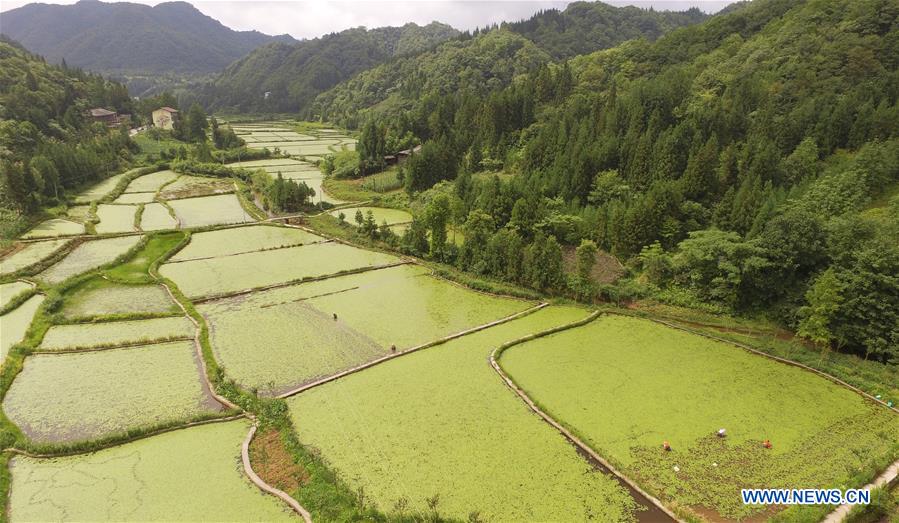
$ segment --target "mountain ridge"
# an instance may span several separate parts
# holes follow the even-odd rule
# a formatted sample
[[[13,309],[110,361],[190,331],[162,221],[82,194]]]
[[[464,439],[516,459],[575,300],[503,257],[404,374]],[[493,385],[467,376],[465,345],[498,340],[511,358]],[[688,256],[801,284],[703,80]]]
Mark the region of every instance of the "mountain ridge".
[[[166,2],[151,6],[126,2],[106,3],[95,0],[81,0],[74,5],[56,5],[33,3],[3,12],[1,32],[54,64],[65,60],[68,65],[106,74],[152,73],[178,73],[199,74],[216,72],[260,46],[277,41],[296,42],[290,35],[270,36],[257,31],[235,31],[206,15],[187,2]]]

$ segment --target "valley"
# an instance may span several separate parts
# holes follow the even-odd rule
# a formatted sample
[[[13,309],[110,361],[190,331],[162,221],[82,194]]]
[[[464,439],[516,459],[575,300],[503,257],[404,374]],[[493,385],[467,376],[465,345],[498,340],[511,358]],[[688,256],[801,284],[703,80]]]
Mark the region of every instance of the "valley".
[[[73,5],[31,4],[2,11],[0,47],[0,521],[241,521],[504,522],[508,521],[888,523],[899,518],[899,42],[899,9],[888,0],[751,0],[713,9],[687,1],[683,11],[574,1],[496,23],[481,3],[464,8],[482,24],[459,29],[397,9],[383,28],[345,25],[373,6],[359,5],[335,32],[301,38],[226,27],[208,14],[223,6],[168,2],[153,6],[83,0]],[[744,502],[749,489],[867,490],[869,502]],[[306,5],[310,21],[346,4]],[[260,14],[259,4],[241,3],[239,12]],[[274,34],[272,20],[247,18]]]

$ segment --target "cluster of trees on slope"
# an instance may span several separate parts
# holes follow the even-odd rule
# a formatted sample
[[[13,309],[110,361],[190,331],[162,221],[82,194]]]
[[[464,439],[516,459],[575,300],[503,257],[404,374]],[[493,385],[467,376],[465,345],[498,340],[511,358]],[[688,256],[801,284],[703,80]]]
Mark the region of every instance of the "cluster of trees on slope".
[[[304,111],[312,100],[320,93],[356,74],[395,57],[418,53],[456,35],[458,31],[444,24],[434,23],[424,26],[409,23],[401,27],[387,27],[370,30],[360,27],[293,44],[277,43],[262,47],[226,68],[224,72],[211,83],[202,88],[199,95],[202,102],[209,107],[243,111],[270,112],[293,112]]]
[[[82,1],[72,5],[31,4],[3,12],[3,33],[54,63],[66,61],[69,65],[103,73],[209,73],[218,71],[258,47],[274,41],[294,42],[289,35],[273,37],[254,31],[233,31],[185,2],[164,2],[152,7],[133,3],[110,3]]]
[[[124,86],[76,69],[49,65],[41,58],[26,51],[17,45],[5,40],[0,42],[0,165],[0,237],[7,238],[15,235],[27,226],[27,216],[45,206],[51,206],[63,200],[68,189],[111,175],[129,161],[137,146],[129,138],[127,129],[110,130],[103,124],[93,123],[85,113],[91,107],[104,107],[126,113],[133,113],[133,104]]]
[[[304,115],[310,118],[321,118],[353,128],[363,124],[359,114],[368,110],[378,115],[395,115],[403,110],[421,106],[418,99],[429,96],[432,105],[436,96],[449,96],[462,89],[482,94],[496,91],[508,85],[514,77],[531,72],[557,58],[608,48],[631,38],[656,38],[665,31],[699,22],[707,16],[696,10],[660,13],[631,7],[617,8],[598,2],[576,2],[563,11],[551,10],[538,13],[529,20],[463,34],[419,55],[401,57],[365,71],[319,96]]]
[[[563,11],[552,9],[539,12],[529,19],[502,26],[529,39],[555,59],[565,59],[599,50],[613,47],[627,40],[642,38],[653,40],[674,29],[704,21],[708,16],[696,7],[683,12],[647,10],[631,6],[616,7],[600,2],[579,2],[571,2]]]
[[[545,288],[546,281],[561,285],[565,279],[524,277],[504,270],[521,255],[499,256],[511,242],[513,254],[543,241],[537,251],[555,253],[547,239],[575,246],[588,239],[643,269],[640,283],[672,301],[739,312],[762,311],[789,323],[814,340],[883,359],[895,358],[899,349],[899,253],[894,204],[885,195],[899,184],[899,9],[890,0],[810,0],[803,2],[769,0],[743,5],[706,22],[665,35],[656,42],[635,41],[558,64],[541,65],[528,74],[516,75],[506,88],[485,89],[477,81],[457,83],[455,94],[442,96],[436,87],[410,105],[377,103],[376,110],[350,109],[344,121],[378,115],[385,135],[415,134],[425,145],[406,169],[407,188],[425,202],[440,180],[454,180],[455,222],[464,225],[481,210],[490,220],[475,219],[460,252],[441,246],[423,251],[472,270]],[[501,167],[517,175],[509,182],[468,176],[487,167]],[[354,97],[347,84],[320,99],[339,93],[348,100]],[[420,239],[407,243],[422,253]]]

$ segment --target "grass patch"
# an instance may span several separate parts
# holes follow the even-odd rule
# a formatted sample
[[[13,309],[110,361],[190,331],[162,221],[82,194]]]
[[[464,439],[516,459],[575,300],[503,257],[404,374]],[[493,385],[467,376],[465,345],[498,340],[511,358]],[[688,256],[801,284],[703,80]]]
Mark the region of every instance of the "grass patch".
[[[385,193],[402,189],[404,186],[403,182],[398,177],[398,167],[392,166],[386,170],[373,175],[367,176],[361,179],[361,185],[363,189],[377,193]]]
[[[249,448],[249,455],[254,471],[268,484],[285,492],[296,491],[309,481],[309,474],[294,461],[293,457],[287,450],[282,439],[280,432],[273,428],[270,428],[261,433],[257,432]]]
[[[186,146],[185,142],[178,141],[168,136],[161,136],[159,140],[150,138],[145,132],[133,136],[132,139],[140,148],[140,153],[138,153],[137,158],[145,161],[151,157],[159,157],[160,153],[164,152],[168,153],[171,148],[178,149],[179,147]]]
[[[341,201],[372,201],[382,198],[383,194],[362,187],[361,181],[357,180],[339,180],[332,178],[324,178],[321,184],[323,190],[334,198]]]
[[[124,283],[149,283],[154,281],[148,273],[149,266],[154,262],[160,259],[186,238],[186,233],[179,231],[149,234],[143,247],[129,260],[103,272],[109,278]]]
[[[345,222],[356,225],[355,217],[357,212],[361,212],[364,219],[370,210],[372,214],[375,222],[378,226],[385,222],[389,225],[408,223],[412,221],[412,216],[409,212],[402,210],[388,208],[364,206],[358,207],[349,207],[330,211],[330,214],[335,217],[339,217],[339,214],[343,213],[345,217]]]
[[[173,199],[197,197],[232,192],[234,189],[232,180],[227,178],[217,178],[189,175],[181,175],[178,179],[164,187],[159,194],[159,198],[167,200]]]

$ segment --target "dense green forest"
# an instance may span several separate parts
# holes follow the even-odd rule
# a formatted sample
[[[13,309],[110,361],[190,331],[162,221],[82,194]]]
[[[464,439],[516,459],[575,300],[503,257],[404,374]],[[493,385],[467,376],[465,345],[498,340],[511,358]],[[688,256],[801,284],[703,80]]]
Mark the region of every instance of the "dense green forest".
[[[707,16],[697,9],[681,12],[658,12],[630,7],[615,7],[599,2],[574,2],[563,11],[553,10],[542,11],[527,20],[461,34],[451,41],[417,55],[404,56],[365,71],[322,95],[303,113],[306,117],[340,121],[346,125],[358,125],[357,116],[364,108],[378,112],[394,112],[399,108],[408,109],[419,97],[448,95],[463,89],[481,94],[499,90],[509,85],[512,79],[558,59],[608,48],[633,38],[655,39],[668,30],[697,23]]]
[[[434,22],[423,27],[410,23],[400,27],[387,27],[368,30],[362,27],[350,29],[294,44],[278,43],[262,47],[227,67],[216,79],[199,90],[199,99],[212,108],[230,111],[295,112],[305,108],[318,94],[362,71],[395,57],[419,53],[455,35],[459,32],[447,25]]]
[[[91,107],[103,107],[125,113],[134,113],[133,103],[124,86],[82,71],[48,64],[40,57],[29,53],[15,43],[0,40],[0,186],[0,238],[9,238],[28,226],[28,217],[44,207],[51,207],[64,200],[67,190],[111,175],[128,163],[136,148],[125,129],[110,130],[104,124],[94,123],[85,114]]]
[[[353,127],[371,121],[362,134],[381,133],[385,144],[410,132],[425,145],[405,168],[404,182],[420,212],[403,245],[408,251],[451,262],[464,269],[546,290],[589,297],[598,292],[612,299],[650,295],[668,302],[722,312],[765,315],[787,324],[814,342],[883,360],[899,357],[899,136],[899,5],[888,0],[763,0],[737,5],[702,23],[670,32],[654,42],[643,38],[565,61],[552,61],[549,53],[508,28],[499,28],[366,71],[318,97],[314,109],[323,117]],[[628,262],[632,275],[612,287],[597,289],[585,280],[562,274],[562,251],[581,245],[587,253],[594,244]],[[464,227],[466,243],[460,248],[443,243],[446,223]],[[482,174],[501,169],[512,176]]]
[[[632,6],[615,7],[601,2],[581,2],[570,2],[563,11],[553,9],[542,11],[526,20],[504,24],[505,28],[530,40],[556,59],[564,59],[612,47],[626,40],[642,38],[654,40],[670,30],[700,22],[709,16],[695,7],[683,12],[646,10]]]

